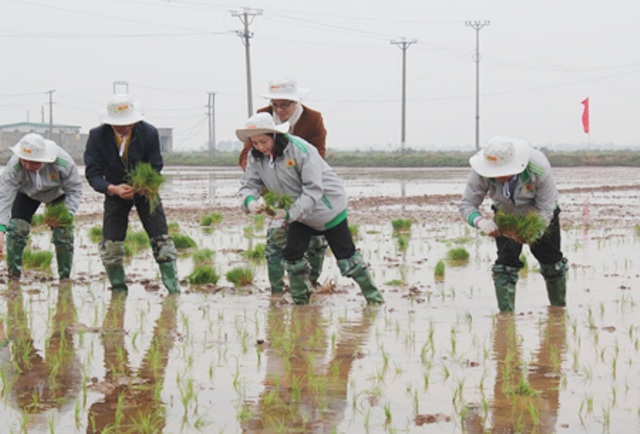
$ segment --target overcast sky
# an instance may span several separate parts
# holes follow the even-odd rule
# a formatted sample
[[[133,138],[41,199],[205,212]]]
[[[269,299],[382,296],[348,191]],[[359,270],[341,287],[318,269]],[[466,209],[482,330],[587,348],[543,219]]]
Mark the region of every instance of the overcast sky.
[[[144,106],[147,120],[157,126],[174,128],[175,150],[201,149],[208,139],[207,110],[208,92],[215,92],[216,141],[235,140],[234,132],[248,118],[245,50],[238,33],[243,23],[231,14],[246,7],[261,10],[249,26],[254,35],[250,42],[254,110],[267,102],[260,97],[272,76],[289,75],[312,91],[303,103],[322,112],[328,131],[328,149],[368,149],[372,146],[399,149],[401,137],[402,50],[392,40],[418,40],[407,49],[406,147],[475,149],[475,62],[476,31],[464,21],[491,21],[480,32],[480,142],[499,134],[527,139],[537,147],[561,144],[640,146],[638,121],[640,90],[640,0],[341,0],[269,0],[244,2],[203,0],[0,0],[0,37],[2,64],[0,75],[0,124],[30,121],[49,121],[48,91],[53,90],[53,122],[81,126],[84,133],[99,123],[98,114],[113,91],[115,81],[127,81],[130,94]],[[582,101],[590,97],[591,134],[584,134],[581,123]]]

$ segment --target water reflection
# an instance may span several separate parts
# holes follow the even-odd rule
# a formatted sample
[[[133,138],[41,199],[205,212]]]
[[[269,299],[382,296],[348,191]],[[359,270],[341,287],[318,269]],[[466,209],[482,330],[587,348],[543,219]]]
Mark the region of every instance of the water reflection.
[[[92,433],[107,431],[112,432],[162,432],[166,423],[166,410],[161,400],[165,371],[168,361],[168,355],[173,346],[177,320],[177,296],[168,295],[163,301],[161,313],[155,324],[151,342],[136,373],[131,367],[125,341],[124,321],[127,295],[113,292],[110,304],[103,321],[101,339],[104,349],[105,378],[102,382],[94,384],[93,389],[104,392],[104,399],[91,405],[89,410],[87,432]]]
[[[527,366],[521,359],[520,337],[517,333],[515,316],[511,314],[498,314],[495,319],[493,345],[495,359],[497,363],[496,377],[494,387],[494,398],[491,408],[490,432],[497,433],[525,432],[532,433],[549,433],[556,432],[559,406],[559,389],[561,378],[561,365],[566,349],[566,314],[563,308],[549,307],[545,323],[541,325],[540,344],[531,364]],[[476,413],[466,418],[466,426],[469,433],[485,433],[482,418]]]
[[[266,330],[268,339],[264,355],[266,359],[266,376],[263,382],[264,389],[257,403],[246,403],[242,427],[245,432],[259,433],[264,432],[336,432],[337,425],[343,420],[347,402],[348,379],[353,363],[361,354],[359,350],[366,340],[377,313],[376,309],[363,309],[358,320],[343,322],[337,334],[327,340],[327,322],[322,315],[322,306],[302,306],[290,307],[272,306],[268,314]],[[331,355],[331,359],[326,361],[328,351]]]
[[[4,348],[2,353],[3,393],[10,391],[11,401],[27,415],[39,414],[53,408],[61,409],[72,404],[78,395],[80,388],[82,370],[76,352],[70,327],[76,320],[76,313],[73,300],[71,281],[62,281],[58,289],[55,311],[51,313],[51,334],[45,341],[44,356],[35,346],[30,327],[32,322],[24,308],[23,292],[18,281],[9,281],[9,289],[4,295],[7,301],[7,325],[6,332],[9,346]],[[31,423],[40,423],[32,420]]]

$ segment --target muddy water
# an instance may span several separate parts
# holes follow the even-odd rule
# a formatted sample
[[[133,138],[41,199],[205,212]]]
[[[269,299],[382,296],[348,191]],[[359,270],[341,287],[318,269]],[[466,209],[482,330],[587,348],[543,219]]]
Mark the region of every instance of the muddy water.
[[[492,242],[464,225],[457,214],[457,203],[464,186],[467,170],[341,170],[351,198],[350,223],[358,226],[357,246],[362,249],[387,302],[383,307],[367,308],[352,281],[342,278],[331,257],[327,257],[322,278],[332,290],[314,295],[311,306],[295,307],[268,294],[265,261],[247,262],[241,252],[264,241],[264,230],[238,211],[238,170],[205,171],[174,167],[162,194],[168,217],[203,248],[215,249],[215,266],[221,277],[217,285],[197,289],[182,281],[183,294],[167,298],[149,248],[128,259],[129,295],[111,297],[89,228],[100,224],[100,197],[87,189],[76,226],[76,256],[72,284],[60,286],[50,275],[27,270],[19,285],[0,284],[0,432],[444,432],[634,432],[638,430],[640,329],[637,324],[640,265],[636,256],[640,242],[636,232],[640,168],[555,169],[561,196],[564,252],[571,266],[567,309],[548,309],[543,279],[537,271],[537,263],[525,247],[528,266],[519,279],[515,316],[497,316],[490,271],[495,252]],[[453,247],[465,247],[471,259],[462,265],[447,262],[444,281],[434,279],[434,266]],[[256,276],[253,286],[235,289],[223,275],[237,265],[252,267]],[[415,220],[406,245],[393,235],[390,220],[401,217]],[[48,230],[34,229],[31,245],[53,251]],[[224,215],[224,220],[211,231],[199,226],[200,217],[214,211]],[[179,274],[184,280],[194,267],[187,251],[179,260]],[[134,216],[131,228],[141,227]]]

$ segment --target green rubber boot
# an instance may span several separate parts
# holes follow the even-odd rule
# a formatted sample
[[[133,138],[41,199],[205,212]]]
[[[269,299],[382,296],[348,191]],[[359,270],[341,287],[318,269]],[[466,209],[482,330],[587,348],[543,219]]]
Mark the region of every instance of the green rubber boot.
[[[28,237],[30,232],[31,226],[27,221],[20,219],[11,219],[7,231],[6,239],[7,249],[7,265],[9,276],[15,278],[19,278],[21,275],[23,254],[26,246]]]
[[[180,293],[180,289],[179,282],[177,275],[177,269],[175,261],[170,261],[166,262],[158,263],[160,270],[161,274],[164,285],[171,294],[176,294]]]
[[[566,306],[566,276],[568,269],[567,264],[567,259],[563,257],[563,259],[554,264],[540,264],[540,271],[545,280],[548,296],[551,306]]]
[[[519,268],[515,267],[497,264],[492,267],[492,273],[499,310],[502,312],[513,312],[515,307],[515,302],[516,286],[519,275]]]
[[[74,250],[74,232],[73,225],[69,227],[61,228],[54,228],[53,231],[52,241],[55,246],[59,278],[60,280],[69,278],[71,271],[73,262]]]
[[[103,240],[99,246],[100,255],[108,277],[111,284],[111,291],[114,293],[126,293],[128,290],[125,279],[125,273],[123,261],[124,259],[124,242],[120,241]]]
[[[328,244],[323,236],[314,236],[310,238],[310,243],[305,255],[305,256],[311,267],[310,276],[310,281],[313,286],[319,286],[319,278],[322,272],[325,255]]]
[[[310,271],[310,267],[308,263],[304,258],[295,262],[285,262],[285,267],[289,275],[290,289],[293,301],[297,305],[309,304],[311,293],[311,284],[309,279]]]
[[[384,303],[384,299],[373,281],[366,263],[360,253],[356,252],[351,258],[338,260],[337,263],[342,275],[346,277],[350,277],[355,280],[368,303],[373,304]]]
[[[284,278],[285,270],[282,252],[286,245],[287,235],[286,228],[270,228],[267,232],[267,239],[265,251],[265,255],[267,263],[268,276],[272,294],[282,293],[285,289]]]

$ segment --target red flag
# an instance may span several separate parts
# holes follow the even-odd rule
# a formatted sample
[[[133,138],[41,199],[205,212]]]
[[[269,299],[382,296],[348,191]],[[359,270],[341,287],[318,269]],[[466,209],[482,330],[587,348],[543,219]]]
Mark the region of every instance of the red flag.
[[[583,128],[585,133],[589,133],[589,99],[588,97],[585,99],[580,103],[584,105],[584,108],[582,116],[582,120]]]

